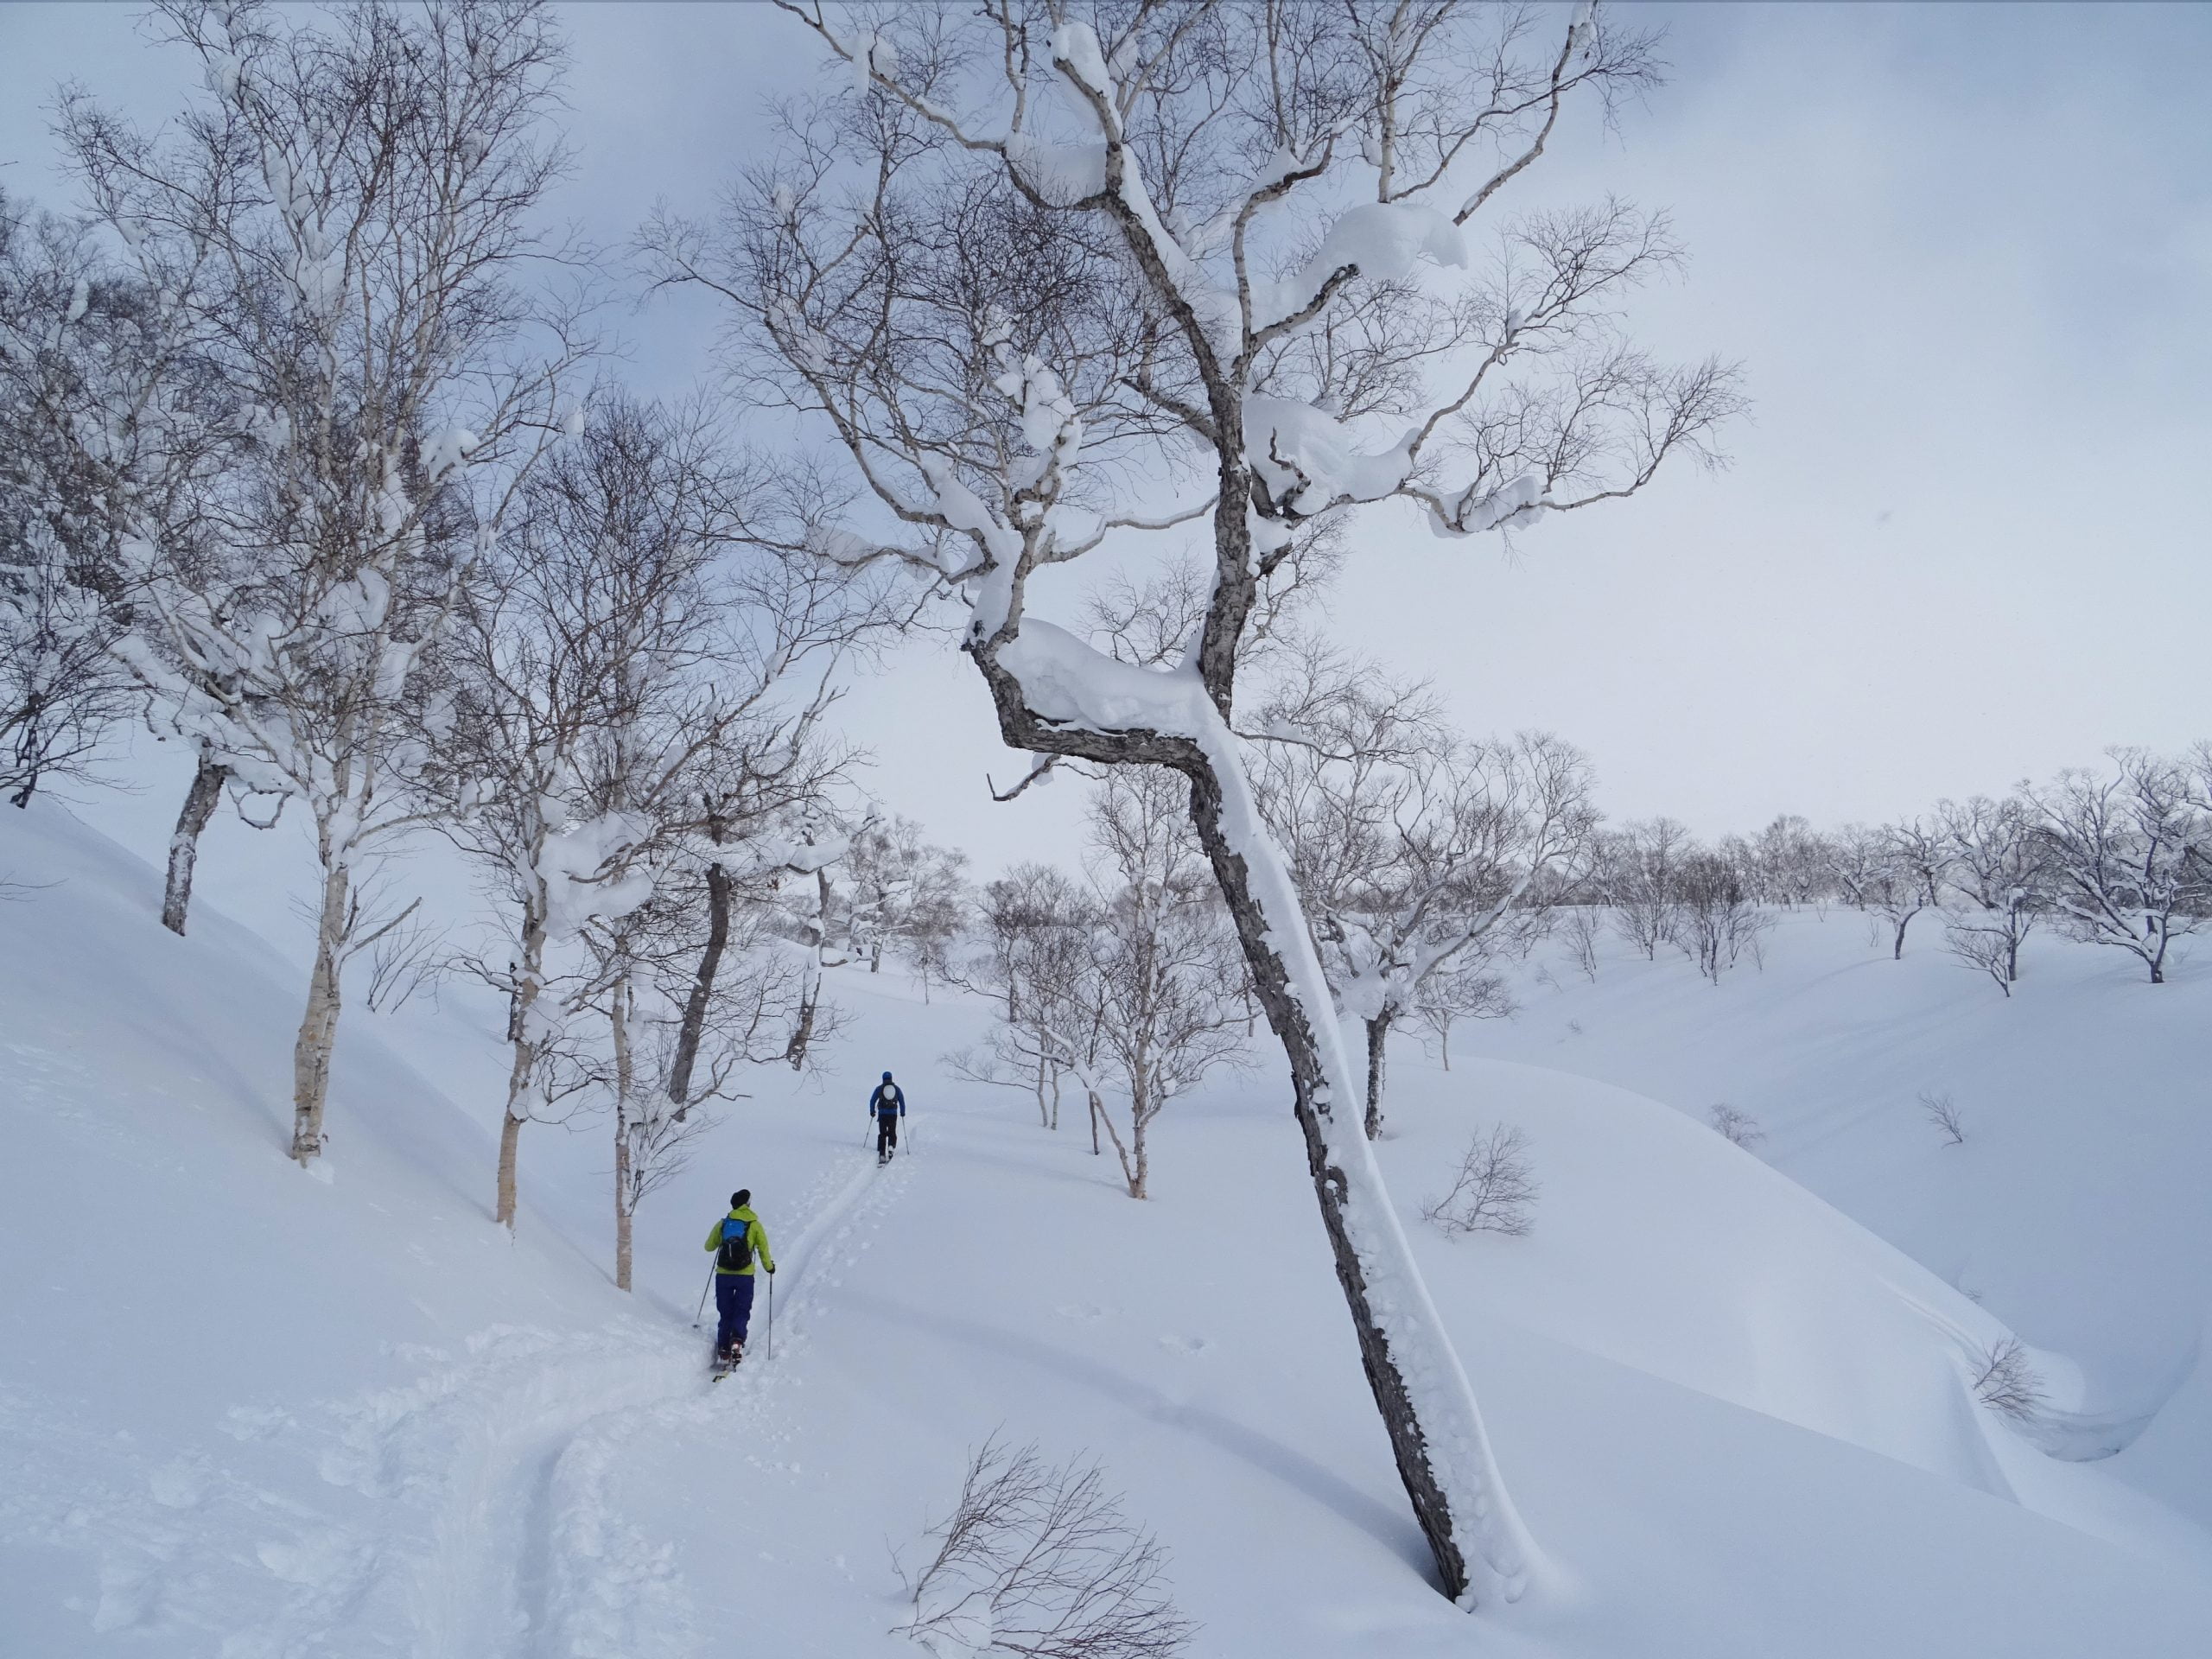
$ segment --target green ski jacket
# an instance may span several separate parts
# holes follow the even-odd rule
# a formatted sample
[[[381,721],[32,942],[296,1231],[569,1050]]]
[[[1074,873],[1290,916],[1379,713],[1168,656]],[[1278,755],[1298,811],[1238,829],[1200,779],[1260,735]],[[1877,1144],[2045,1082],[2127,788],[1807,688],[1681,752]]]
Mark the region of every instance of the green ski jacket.
[[[737,1269],[716,1268],[717,1274],[753,1274],[755,1266],[765,1263],[771,1272],[774,1271],[775,1264],[764,1226],[750,1206],[730,1211],[728,1219],[740,1220],[747,1224],[748,1241],[754,1265]],[[704,1249],[710,1253],[717,1251],[721,1244],[723,1221],[718,1220],[708,1235]]]

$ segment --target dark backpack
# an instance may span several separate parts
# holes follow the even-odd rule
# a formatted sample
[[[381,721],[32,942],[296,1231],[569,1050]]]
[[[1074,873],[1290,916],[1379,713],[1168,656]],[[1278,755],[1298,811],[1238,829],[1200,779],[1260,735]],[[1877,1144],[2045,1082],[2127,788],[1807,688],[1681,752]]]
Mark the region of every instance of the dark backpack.
[[[726,1217],[721,1224],[722,1239],[716,1254],[716,1265],[719,1271],[742,1273],[753,1267],[753,1254],[749,1241],[750,1223],[736,1217]]]
[[[871,1109],[879,1116],[899,1116],[903,1107],[903,1095],[895,1084],[883,1084],[879,1086],[871,1101]]]

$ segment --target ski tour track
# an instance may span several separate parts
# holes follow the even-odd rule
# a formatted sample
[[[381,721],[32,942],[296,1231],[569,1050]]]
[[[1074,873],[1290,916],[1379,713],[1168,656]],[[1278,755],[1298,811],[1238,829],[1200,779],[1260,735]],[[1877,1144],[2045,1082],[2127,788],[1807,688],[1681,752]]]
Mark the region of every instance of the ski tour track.
[[[837,1162],[817,1186],[835,1189],[803,1210],[808,1219],[779,1251],[774,1328],[760,1319],[742,1367],[718,1383],[708,1377],[705,1332],[671,1332],[648,1351],[569,1361],[550,1357],[538,1375],[480,1405],[488,1434],[454,1469],[422,1586],[419,1653],[426,1659],[563,1659],[679,1649],[694,1634],[671,1542],[642,1537],[610,1499],[611,1478],[632,1440],[652,1434],[721,1437],[755,1417],[804,1356],[819,1284],[867,1244],[859,1233],[904,1192],[909,1173],[904,1158],[880,1169],[869,1154]]]
[[[632,1317],[584,1338],[498,1327],[471,1338],[469,1358],[405,1385],[332,1406],[337,1433],[320,1454],[322,1478],[374,1498],[375,1532],[346,1528],[276,1557],[264,1546],[261,1564],[289,1586],[286,1605],[270,1620],[225,1641],[225,1656],[323,1650],[341,1627],[395,1611],[418,1659],[605,1659],[688,1650],[698,1639],[672,1540],[650,1539],[625,1516],[613,1490],[628,1451],[653,1436],[705,1442],[753,1434],[771,1402],[797,1380],[821,1287],[869,1246],[868,1232],[909,1185],[905,1156],[880,1169],[871,1152],[840,1157],[795,1208],[807,1219],[775,1248],[779,1266],[773,1332],[765,1327],[761,1299],[746,1363],[723,1382],[709,1381],[707,1333],[664,1318]]]

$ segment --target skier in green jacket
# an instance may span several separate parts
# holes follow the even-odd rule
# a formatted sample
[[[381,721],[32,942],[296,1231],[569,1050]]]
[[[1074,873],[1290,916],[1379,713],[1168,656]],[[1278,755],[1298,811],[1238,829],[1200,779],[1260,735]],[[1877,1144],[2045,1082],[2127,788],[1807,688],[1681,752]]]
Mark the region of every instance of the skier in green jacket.
[[[739,1363],[748,1327],[754,1292],[756,1262],[772,1275],[777,1271],[765,1228],[750,1205],[750,1190],[741,1189],[732,1194],[729,1214],[717,1222],[708,1236],[703,1248],[715,1255],[715,1288],[719,1320],[715,1359],[717,1368],[726,1369]]]

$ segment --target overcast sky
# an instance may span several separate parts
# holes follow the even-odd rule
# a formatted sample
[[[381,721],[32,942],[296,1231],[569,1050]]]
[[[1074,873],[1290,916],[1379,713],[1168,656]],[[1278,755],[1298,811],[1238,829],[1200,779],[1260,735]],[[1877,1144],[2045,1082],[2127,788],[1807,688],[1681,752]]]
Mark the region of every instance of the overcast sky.
[[[1433,677],[1472,731],[1548,727],[1592,753],[1606,810],[1621,818],[1668,812],[1713,834],[1796,810],[1823,823],[1883,817],[2093,759],[2115,741],[2175,747],[2212,734],[2212,569],[2206,523],[2212,440],[2212,7],[1732,4],[1639,7],[1669,29],[1672,80],[1611,135],[1590,123],[1562,136],[1523,201],[1583,200],[1610,190],[1672,211],[1694,259],[1684,282],[1637,302],[1638,330],[1662,353],[1740,359],[1757,407],[1719,475],[1678,472],[1636,501],[1541,524],[1509,559],[1495,541],[1441,543],[1407,518],[1377,518],[1329,610],[1349,645]],[[601,241],[619,245],[656,196],[696,210],[765,142],[761,101],[825,73],[803,33],[766,7],[571,5],[570,134],[580,163],[562,206]],[[877,753],[873,788],[992,868],[1014,857],[1067,852],[1077,791],[993,807],[982,780],[1014,772],[966,662],[936,645],[908,650],[848,700],[853,733]],[[73,77],[141,118],[157,119],[184,95],[185,67],[146,44],[130,7],[0,4],[0,178],[14,192],[59,202],[45,113],[56,82]],[[624,321],[639,385],[673,393],[710,374],[711,312],[659,305]]]

